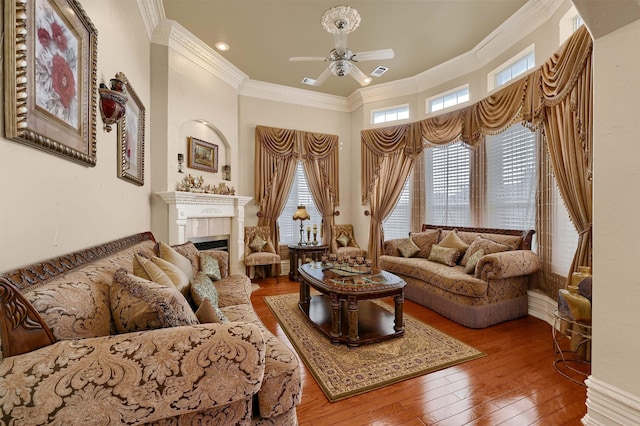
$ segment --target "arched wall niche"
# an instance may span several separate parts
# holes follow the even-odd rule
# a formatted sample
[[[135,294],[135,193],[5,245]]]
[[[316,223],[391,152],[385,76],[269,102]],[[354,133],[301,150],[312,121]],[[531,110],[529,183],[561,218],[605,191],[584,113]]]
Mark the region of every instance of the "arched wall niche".
[[[215,183],[223,181],[223,166],[227,165],[231,166],[231,146],[227,138],[219,128],[209,121],[205,119],[193,119],[185,122],[180,126],[179,134],[180,144],[183,146],[177,152],[184,152],[184,162],[183,169],[184,173],[198,176],[202,175],[207,183]],[[193,137],[214,144],[218,146],[218,173],[207,172],[197,169],[188,168],[188,151],[189,147],[188,142],[188,137]],[[234,170],[232,170],[232,177]]]

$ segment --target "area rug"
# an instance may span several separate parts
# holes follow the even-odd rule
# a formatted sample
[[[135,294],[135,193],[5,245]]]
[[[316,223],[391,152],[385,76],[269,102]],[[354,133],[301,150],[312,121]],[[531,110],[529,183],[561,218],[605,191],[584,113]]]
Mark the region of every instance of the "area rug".
[[[335,345],[331,344],[327,336],[315,328],[300,310],[297,304],[299,298],[299,294],[286,294],[278,296],[266,296],[264,299],[303,361],[322,389],[329,401],[334,402],[441,369],[485,356],[485,354],[429,326],[405,313],[405,336],[382,342],[350,348],[343,344]],[[392,312],[393,308],[382,302],[376,301],[379,305]]]

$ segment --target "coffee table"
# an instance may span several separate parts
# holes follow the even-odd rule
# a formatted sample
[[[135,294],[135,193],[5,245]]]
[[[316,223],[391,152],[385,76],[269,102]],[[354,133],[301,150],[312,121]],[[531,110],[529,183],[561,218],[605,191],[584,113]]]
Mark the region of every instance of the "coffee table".
[[[317,328],[329,337],[332,343],[346,343],[350,348],[398,337],[404,335],[403,307],[405,282],[397,276],[386,271],[374,268],[364,273],[365,266],[346,267],[330,266],[317,262],[303,264],[299,269],[300,283],[300,295],[299,306],[302,311]],[[395,308],[393,314],[375,303],[371,300],[393,296]],[[311,296],[311,287],[322,294]]]

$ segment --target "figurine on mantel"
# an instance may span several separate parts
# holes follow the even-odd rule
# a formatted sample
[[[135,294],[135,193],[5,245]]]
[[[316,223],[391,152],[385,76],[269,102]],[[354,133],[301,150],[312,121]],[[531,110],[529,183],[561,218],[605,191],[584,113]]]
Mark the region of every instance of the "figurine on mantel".
[[[224,195],[235,195],[235,188],[231,187],[232,188],[227,187],[226,183],[222,182],[216,186],[210,184],[204,185],[204,180],[203,176],[195,177],[189,174],[183,178],[183,180],[177,184],[177,191],[199,193],[206,193]]]

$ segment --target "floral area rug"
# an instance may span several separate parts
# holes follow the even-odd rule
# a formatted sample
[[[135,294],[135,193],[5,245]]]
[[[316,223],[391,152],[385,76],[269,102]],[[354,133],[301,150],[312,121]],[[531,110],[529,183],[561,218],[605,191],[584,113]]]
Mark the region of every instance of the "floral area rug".
[[[303,361],[322,389],[329,401],[333,402],[360,394],[411,378],[485,356],[485,354],[421,322],[405,313],[405,334],[401,337],[378,343],[365,345],[355,348],[348,348],[346,344],[335,345],[304,316],[297,305],[299,294],[287,294],[278,296],[266,296],[264,299]],[[394,308],[384,303],[376,301],[379,305],[392,312]]]

